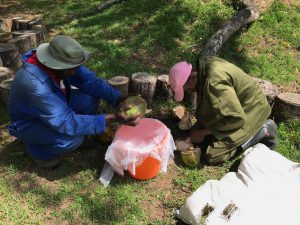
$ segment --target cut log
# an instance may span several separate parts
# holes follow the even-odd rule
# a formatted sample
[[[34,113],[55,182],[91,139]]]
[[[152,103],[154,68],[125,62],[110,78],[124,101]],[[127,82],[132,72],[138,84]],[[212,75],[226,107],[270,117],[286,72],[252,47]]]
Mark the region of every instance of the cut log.
[[[131,83],[131,91],[136,95],[141,95],[147,102],[148,106],[152,106],[155,90],[157,79],[155,76],[150,75],[146,73],[141,73],[140,72],[132,74]]]
[[[6,43],[8,40],[12,38],[12,34],[8,32],[3,32],[5,31],[0,30],[0,43]]]
[[[28,22],[28,29],[32,29],[33,26],[38,25],[43,25],[42,17],[38,17],[34,19],[33,19]]]
[[[217,54],[223,45],[227,40],[230,37],[238,30],[245,25],[254,21],[259,17],[259,13],[258,10],[254,7],[250,6],[237,12],[230,20],[223,24],[219,30],[210,38],[205,46],[202,51],[201,55],[202,57],[209,56],[217,55]]]
[[[37,47],[40,43],[41,39],[41,31],[39,30],[23,30],[21,31],[16,31],[12,32],[13,37],[20,36],[25,34],[30,35],[31,42],[31,46],[33,47]]]
[[[169,76],[164,74],[157,77],[157,81],[155,93],[155,99],[160,100],[172,99],[173,97],[173,93],[171,88],[169,84]]]
[[[273,106],[275,99],[279,92],[277,88],[270,82],[262,79],[253,77],[254,80],[258,83],[267,99],[270,105]]]
[[[274,119],[277,123],[290,119],[295,119],[299,121],[300,121],[300,94],[294,93],[290,93],[286,92],[288,93],[282,93],[278,95],[275,99],[275,101],[272,112]]]
[[[2,59],[3,63],[3,66],[10,68],[16,69],[20,66],[22,62],[21,63],[21,58],[19,52],[18,52],[13,44],[8,44],[10,43],[5,44],[1,43],[0,46],[0,55]]]
[[[1,82],[7,79],[12,78],[13,78],[15,74],[14,73],[13,71],[6,67],[0,67],[0,82]]]
[[[17,51],[19,51],[19,53],[23,54],[31,50],[32,46],[31,45],[31,39],[30,35],[26,34],[18,36],[17,36],[9,40],[8,43],[14,44],[16,48]]]
[[[17,17],[13,17],[12,19],[13,21],[12,30],[15,31],[19,30],[19,25],[18,20],[24,19],[22,17],[18,16]]]
[[[33,25],[31,28],[31,30],[39,30],[41,32],[40,35],[40,45],[42,42],[43,44],[46,38],[46,30],[44,26],[45,25]]]
[[[9,100],[9,95],[11,86],[13,79],[14,78],[10,78],[10,79],[5,80],[0,83],[0,97],[3,103],[7,106],[8,106]]]
[[[117,76],[108,80],[108,83],[121,92],[121,96],[123,97],[127,97],[128,95],[129,89],[129,85],[130,79],[128,77],[124,76]]]
[[[0,29],[5,32],[11,32],[12,30],[13,20],[10,18],[0,18]]]
[[[29,27],[28,22],[29,24],[30,20],[21,18],[22,19],[14,19],[13,21],[14,27],[15,29],[13,30],[19,31],[28,29]]]
[[[0,67],[3,67],[3,62],[1,56],[0,57]]]

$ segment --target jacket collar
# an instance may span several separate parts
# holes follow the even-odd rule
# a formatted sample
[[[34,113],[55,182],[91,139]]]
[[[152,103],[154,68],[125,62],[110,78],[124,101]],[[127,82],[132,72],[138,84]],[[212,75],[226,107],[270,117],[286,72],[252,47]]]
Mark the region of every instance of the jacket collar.
[[[23,64],[22,66],[23,68],[34,76],[42,82],[44,83],[46,80],[50,79],[50,78],[47,73],[46,73],[40,68],[36,65],[27,62],[27,61],[35,52],[37,50],[32,50],[32,51],[25,53],[22,57]]]

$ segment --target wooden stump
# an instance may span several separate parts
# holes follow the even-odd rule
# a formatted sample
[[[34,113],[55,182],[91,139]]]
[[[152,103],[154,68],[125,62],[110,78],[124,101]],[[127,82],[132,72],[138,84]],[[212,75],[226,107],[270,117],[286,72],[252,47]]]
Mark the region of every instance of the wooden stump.
[[[262,79],[253,77],[254,80],[257,81],[257,82],[262,90],[268,101],[271,106],[273,106],[275,99],[275,98],[278,94],[279,93],[277,88],[270,82]]]
[[[31,40],[30,35],[25,34],[23,35],[17,36],[9,40],[8,43],[11,43],[15,45],[17,51],[18,51],[22,54],[23,54],[31,50],[32,46],[31,45]]]
[[[16,51],[16,49],[14,45],[12,44],[6,43],[8,44],[2,44],[1,42],[0,47],[0,55],[2,59],[3,62],[3,66],[10,68],[16,69],[16,68],[20,66],[22,62],[21,61],[21,57],[18,51]]]
[[[173,97],[173,93],[171,87],[169,85],[169,76],[164,74],[157,77],[157,81],[155,93],[155,99],[162,100],[168,99],[172,99]]]
[[[41,31],[39,30],[23,30],[21,31],[16,31],[12,32],[13,37],[20,36],[26,34],[30,36],[31,41],[31,45],[32,47],[36,47],[40,44],[41,38]]]
[[[31,28],[31,30],[36,30],[40,31],[40,45],[42,42],[43,44],[46,38],[45,35],[46,37],[46,30],[44,26],[42,25],[33,25]]]
[[[14,19],[13,21],[15,30],[18,31],[25,30],[29,28],[28,22],[29,24],[30,20],[21,18],[22,19]]]
[[[5,80],[0,83],[0,97],[3,103],[7,106],[8,106],[9,100],[9,95],[11,86],[13,79],[14,78],[10,78],[10,79]]]
[[[12,30],[13,20],[10,18],[0,18],[0,27],[2,31],[7,32],[11,32]]]
[[[15,77],[14,76],[14,72],[8,68],[4,67],[0,67],[0,82],[1,82],[7,79]]]
[[[13,17],[12,19],[13,25],[12,26],[12,30],[15,31],[19,30],[19,25],[18,20],[24,19],[22,17],[18,16],[17,17]]]
[[[42,25],[43,24],[42,17],[38,17],[34,19],[33,19],[28,22],[28,29],[32,29],[33,26],[38,25]]]
[[[3,62],[1,56],[0,57],[0,67],[3,67]]]
[[[291,119],[295,119],[300,121],[300,94],[294,93],[280,93],[275,99],[275,101],[272,112],[274,119],[277,123],[286,120]]]
[[[130,79],[128,77],[124,76],[115,76],[117,77],[110,78],[108,81],[108,83],[121,92],[121,96],[123,97],[127,97],[128,95],[129,89],[129,85]]]
[[[154,96],[157,79],[155,76],[150,75],[146,73],[141,73],[140,72],[132,74],[131,85],[131,91],[136,95],[141,95],[147,102],[148,106],[150,106],[152,105]]]

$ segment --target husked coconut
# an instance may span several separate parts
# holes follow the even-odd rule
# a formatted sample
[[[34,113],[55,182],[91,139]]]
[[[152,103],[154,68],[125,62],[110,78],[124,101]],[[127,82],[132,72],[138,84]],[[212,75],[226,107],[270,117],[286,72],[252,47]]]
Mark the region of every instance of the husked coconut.
[[[125,115],[128,116],[143,116],[146,114],[147,110],[147,104],[146,100],[139,96],[132,96],[127,98],[122,102],[122,106],[124,110]]]

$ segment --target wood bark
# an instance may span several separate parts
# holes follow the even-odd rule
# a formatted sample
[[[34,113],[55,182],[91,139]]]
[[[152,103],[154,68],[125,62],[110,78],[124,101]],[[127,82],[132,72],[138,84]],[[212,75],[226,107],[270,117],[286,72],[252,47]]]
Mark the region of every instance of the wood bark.
[[[39,24],[40,25],[33,25],[31,28],[31,30],[39,30],[40,32],[40,45],[42,42],[43,44],[46,38],[46,30],[44,26]]]
[[[5,44],[1,43],[0,46],[0,55],[2,59],[3,62],[3,66],[10,68],[17,69],[21,64],[21,57],[19,53],[16,49],[14,45],[9,43]]]
[[[23,35],[17,36],[9,40],[8,43],[14,44],[16,48],[17,51],[19,51],[19,53],[23,54],[31,50],[32,46],[31,45],[31,39],[30,35],[26,34],[27,35]]]
[[[23,30],[21,31],[16,31],[12,32],[13,37],[14,37],[26,34],[30,36],[31,41],[31,45],[32,47],[36,47],[40,44],[41,38],[41,31],[39,30]]]
[[[270,82],[262,79],[253,77],[254,80],[257,81],[257,82],[262,90],[268,101],[271,106],[273,106],[275,99],[279,92],[277,88]]]
[[[7,79],[12,78],[15,76],[14,72],[10,69],[6,67],[0,67],[0,82],[1,82]]]
[[[0,57],[0,67],[3,67],[3,62],[1,56]]]
[[[118,76],[114,77],[108,80],[108,83],[121,92],[121,96],[123,97],[127,97],[128,95],[129,89],[129,85],[130,79],[128,77],[124,76]]]
[[[14,78],[10,78],[10,79],[5,80],[0,83],[0,97],[2,101],[4,104],[4,105],[8,106],[9,100],[9,95],[11,86],[13,79]]]
[[[13,20],[10,18],[0,18],[0,27],[2,31],[7,32],[11,32],[12,30]]]
[[[42,17],[38,17],[34,19],[33,19],[28,22],[28,29],[32,29],[32,26],[39,25],[43,25],[43,22]]]
[[[120,3],[126,0],[109,0],[107,1],[106,1],[102,3],[95,8],[87,11],[81,14],[82,17],[95,15],[96,14],[112,6],[113,5]]]
[[[272,112],[275,122],[279,123],[285,120],[292,119],[296,119],[296,120],[300,121],[300,94],[295,93],[291,93],[285,92],[287,93],[282,93],[280,94],[276,97]]]
[[[131,91],[136,95],[141,95],[147,102],[148,106],[152,106],[155,91],[157,79],[155,76],[150,75],[146,73],[135,73],[132,75],[131,82]]]
[[[202,57],[209,56],[217,55],[220,49],[223,45],[228,39],[230,37],[238,30],[242,27],[249,23],[254,21],[259,17],[259,13],[257,9],[255,7],[251,6],[237,12],[229,21],[225,22],[217,32],[210,38],[205,46],[202,51],[201,55]]]
[[[164,74],[157,77],[157,81],[155,93],[155,99],[159,100],[163,100],[173,98],[173,93],[171,87],[169,85],[169,76],[165,74]]]

